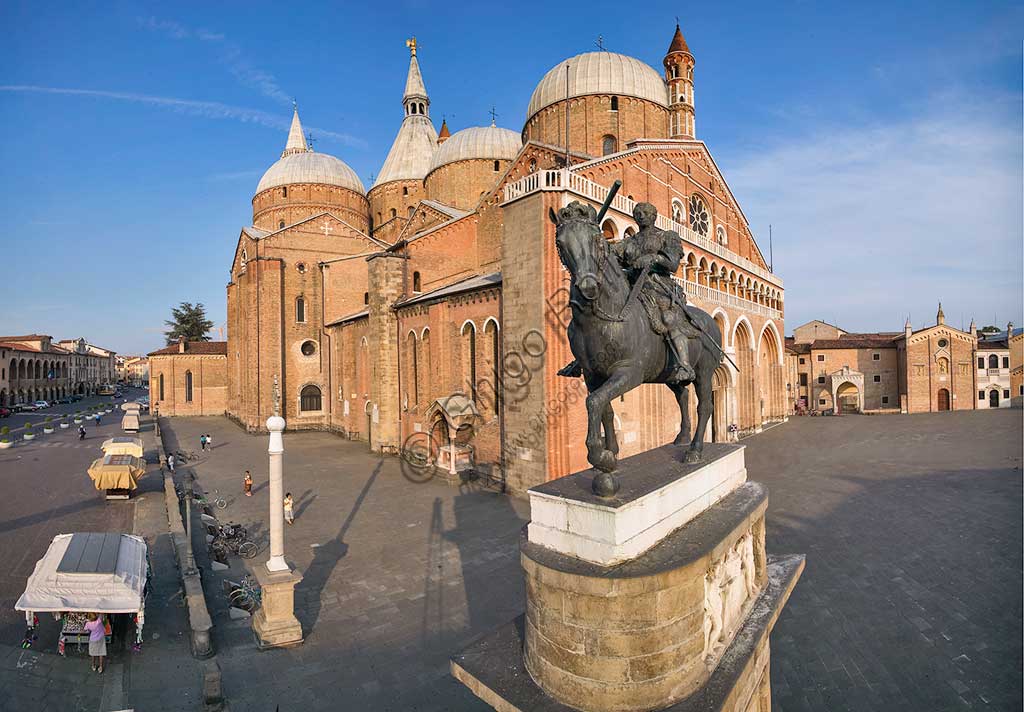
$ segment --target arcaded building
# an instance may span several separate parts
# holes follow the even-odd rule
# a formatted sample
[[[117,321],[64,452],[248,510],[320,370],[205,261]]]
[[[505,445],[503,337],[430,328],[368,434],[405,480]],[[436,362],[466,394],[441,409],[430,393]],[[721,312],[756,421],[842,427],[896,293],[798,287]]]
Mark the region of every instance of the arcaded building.
[[[692,303],[712,313],[722,332],[727,359],[715,375],[716,414],[708,436],[720,441],[786,418],[788,404],[783,345],[784,286],[769,269],[735,195],[696,130],[694,57],[677,26],[659,70],[633,57],[607,52],[585,53],[556,63],[538,82],[519,131],[491,124],[434,131],[430,98],[414,40],[404,89],[396,80],[395,140],[369,192],[344,161],[308,149],[297,111],[282,156],[263,176],[254,195],[252,225],[241,228],[228,282],[227,413],[249,430],[261,430],[277,403],[290,428],[331,430],[365,442],[375,451],[397,452],[408,440],[427,437],[444,446],[455,440],[480,470],[493,472],[514,492],[585,467],[583,383],[555,375],[571,359],[566,338],[568,276],[558,260],[549,213],[577,200],[599,207],[616,179],[623,184],[600,228],[607,240],[618,241],[638,230],[631,213],[638,202],[651,202],[659,211],[658,226],[679,233],[685,254],[676,278]],[[680,426],[675,399],[665,386],[646,385],[616,401],[616,423],[623,456],[671,442]]]

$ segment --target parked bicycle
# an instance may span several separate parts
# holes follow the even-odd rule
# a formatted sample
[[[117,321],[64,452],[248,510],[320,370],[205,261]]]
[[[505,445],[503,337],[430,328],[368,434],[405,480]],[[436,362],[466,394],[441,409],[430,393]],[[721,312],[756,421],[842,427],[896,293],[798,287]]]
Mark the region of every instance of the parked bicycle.
[[[225,525],[216,525],[209,528],[213,537],[210,548],[215,557],[221,560],[226,561],[229,554],[234,554],[246,559],[253,559],[258,552],[258,545],[247,537],[246,529],[240,525],[230,523]]]
[[[261,590],[259,585],[251,575],[246,575],[240,582],[225,581],[225,586],[228,592],[228,597],[231,605],[251,612],[258,608],[261,604]]]
[[[227,500],[219,496],[219,490],[215,489],[213,498],[209,497],[204,493],[197,493],[193,490],[191,495],[194,502],[202,506],[211,507],[215,507],[219,509],[225,509],[227,506]],[[175,485],[175,489],[180,502],[189,494],[188,490],[179,485]]]

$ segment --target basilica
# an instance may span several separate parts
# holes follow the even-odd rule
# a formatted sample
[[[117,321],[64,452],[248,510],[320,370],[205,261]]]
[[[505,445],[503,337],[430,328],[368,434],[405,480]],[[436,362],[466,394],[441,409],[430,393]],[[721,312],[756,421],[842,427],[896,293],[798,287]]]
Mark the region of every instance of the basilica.
[[[396,453],[419,437],[435,444],[434,457],[453,473],[466,463],[499,479],[511,493],[586,467],[584,390],[581,380],[556,375],[571,358],[566,337],[568,275],[559,262],[548,214],[577,199],[600,208],[615,180],[623,183],[600,228],[612,242],[636,232],[633,207],[650,201],[658,210],[657,226],[681,235],[684,255],[675,278],[691,302],[711,314],[721,329],[726,358],[715,375],[715,414],[708,437],[728,440],[786,418],[788,401],[784,371],[784,282],[770,271],[736,199],[707,146],[696,137],[695,58],[677,25],[659,70],[633,57],[600,50],[560,60],[539,80],[519,130],[490,125],[436,130],[415,40],[409,40],[410,61],[404,88],[394,83],[397,135],[369,189],[343,160],[308,147],[297,109],[280,158],[265,171],[252,198],[252,224],[240,228],[227,282],[228,342],[175,345],[151,355],[151,399],[162,415],[226,414],[249,431],[260,431],[276,408],[293,430],[331,430],[382,453]],[[664,385],[645,385],[615,401],[615,425],[623,456],[671,442],[680,426],[676,400]]]

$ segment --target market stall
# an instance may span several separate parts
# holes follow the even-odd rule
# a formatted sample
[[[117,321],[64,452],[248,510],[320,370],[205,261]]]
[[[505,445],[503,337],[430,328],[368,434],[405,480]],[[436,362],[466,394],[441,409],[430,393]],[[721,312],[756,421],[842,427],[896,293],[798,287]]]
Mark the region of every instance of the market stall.
[[[106,499],[128,499],[132,490],[137,489],[137,479],[145,474],[146,468],[145,463],[138,457],[125,454],[108,454],[101,458],[95,460],[89,468],[88,473],[98,491],[106,491]]]
[[[138,432],[140,428],[140,404],[135,402],[131,403],[124,403],[121,407],[124,412],[122,420],[122,429],[127,432]]]
[[[144,448],[142,439],[131,437],[114,437],[104,441],[101,446],[104,455],[115,455],[119,454],[128,455],[138,458],[143,458]]]
[[[88,634],[84,627],[87,615],[92,612],[103,616],[109,640],[113,622],[135,623],[135,648],[141,645],[144,620],[145,597],[148,590],[148,560],[146,542],[139,536],[114,533],[75,533],[56,536],[28,579],[26,588],[14,608],[25,613],[29,630],[24,639],[30,643],[33,639],[39,613],[51,613],[61,626],[57,652],[64,654],[68,645],[77,644],[79,648],[88,646]],[[128,617],[131,621],[115,621],[117,616]]]

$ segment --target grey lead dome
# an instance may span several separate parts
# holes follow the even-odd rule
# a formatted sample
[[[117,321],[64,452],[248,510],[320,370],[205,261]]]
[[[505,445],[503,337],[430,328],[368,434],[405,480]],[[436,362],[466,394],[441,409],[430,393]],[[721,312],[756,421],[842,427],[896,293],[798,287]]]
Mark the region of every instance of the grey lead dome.
[[[346,188],[365,196],[365,189],[358,176],[346,163],[331,155],[309,151],[305,151],[284,156],[272,165],[263,175],[256,190],[257,194],[271,188],[295,184],[311,183],[331,185]]]
[[[527,121],[540,111],[566,98],[566,64],[569,63],[568,94],[569,98],[598,94],[630,96],[651,101],[665,107],[669,105],[667,87],[661,74],[650,66],[636,58],[609,52],[600,51],[580,54],[560,62],[546,73],[534,90],[527,111]]]
[[[473,127],[464,129],[455,133],[437,149],[434,155],[430,170],[435,170],[445,165],[459,161],[475,159],[493,159],[510,160],[515,158],[522,146],[522,140],[519,133],[492,125],[488,127]]]

